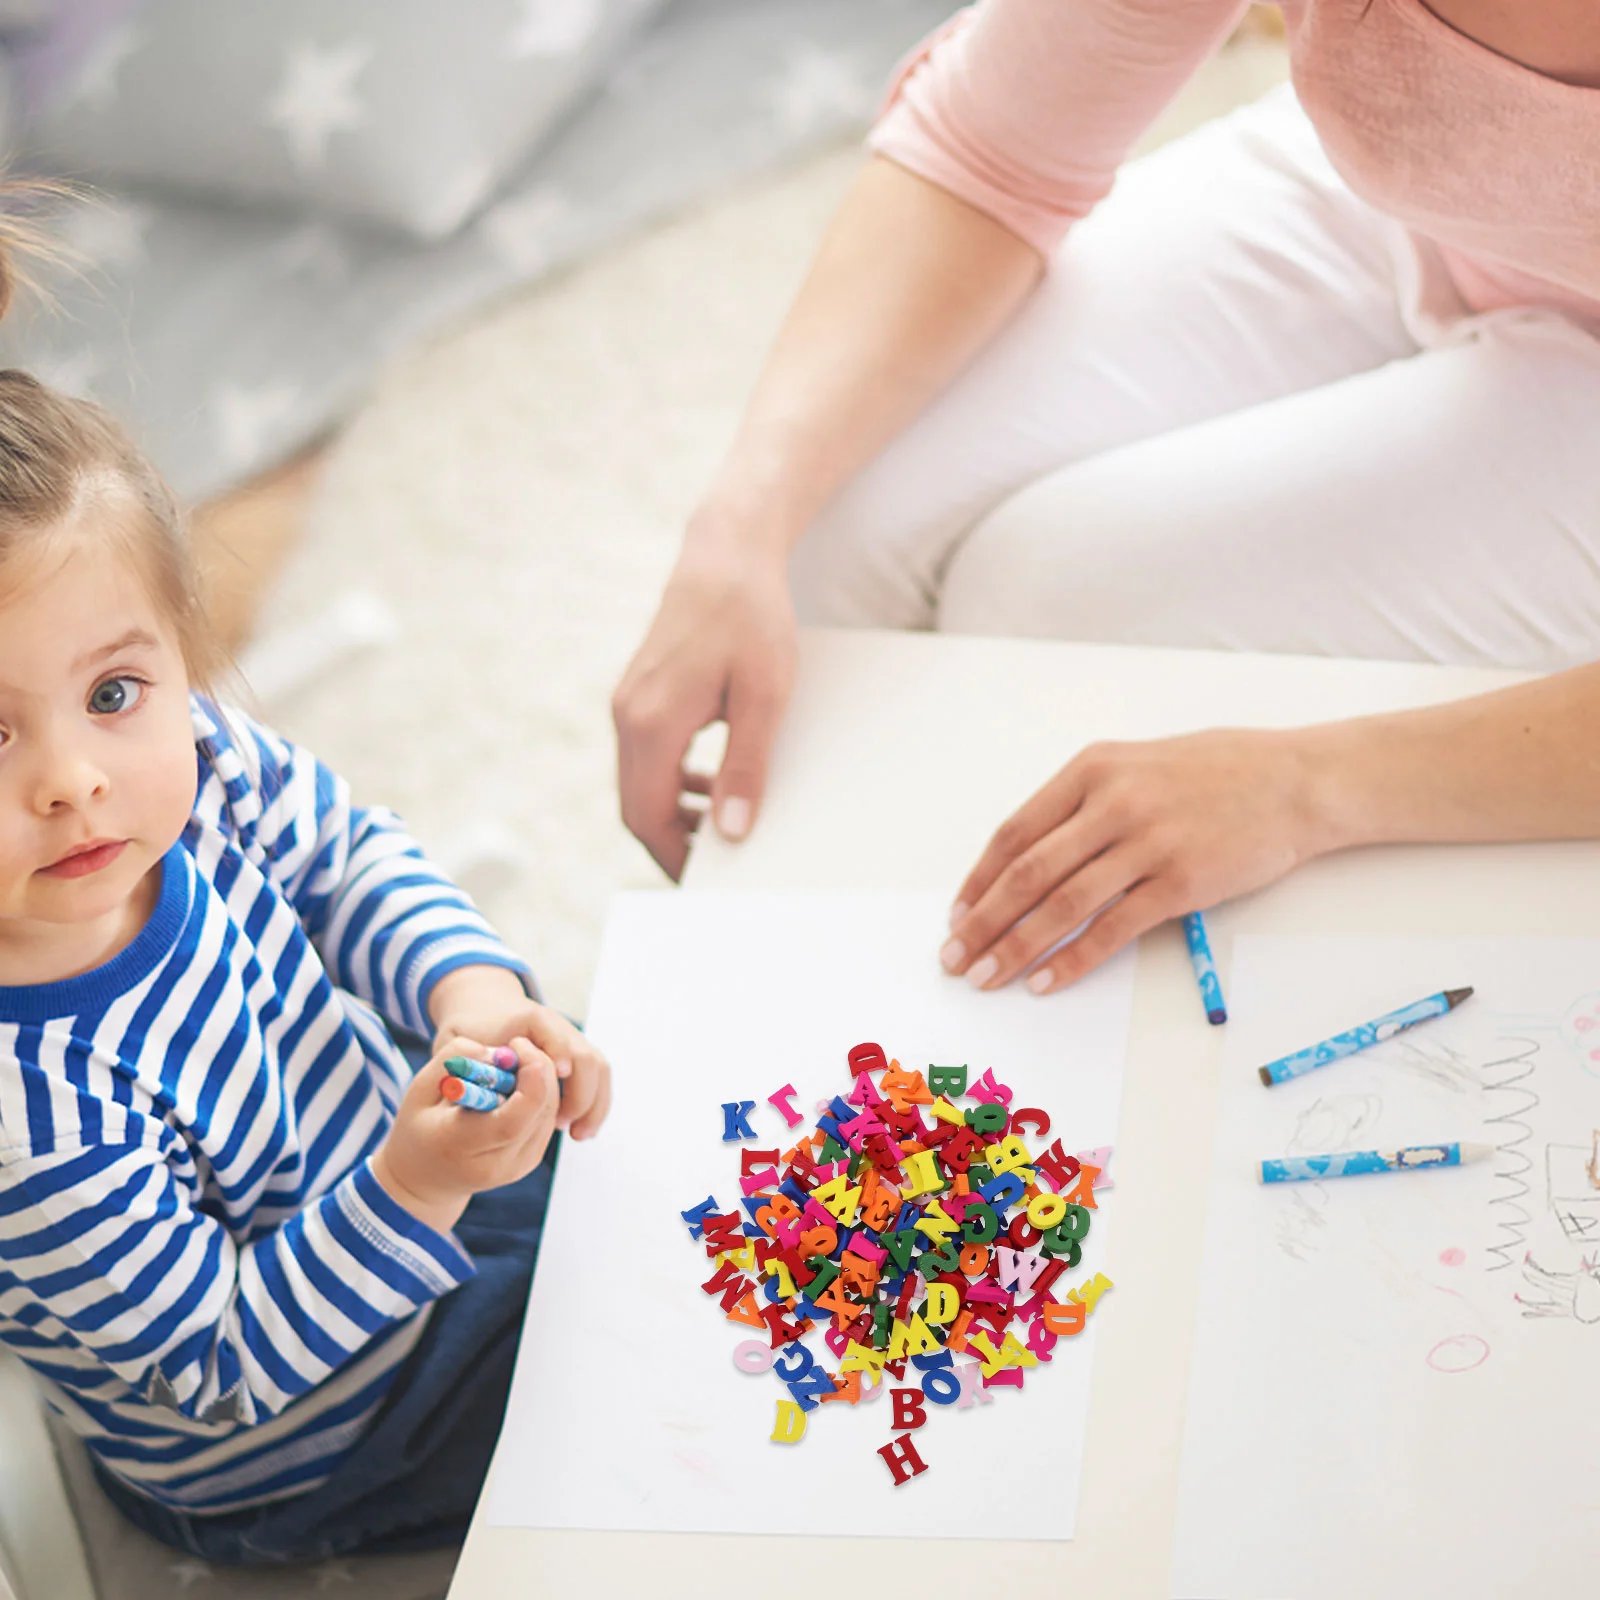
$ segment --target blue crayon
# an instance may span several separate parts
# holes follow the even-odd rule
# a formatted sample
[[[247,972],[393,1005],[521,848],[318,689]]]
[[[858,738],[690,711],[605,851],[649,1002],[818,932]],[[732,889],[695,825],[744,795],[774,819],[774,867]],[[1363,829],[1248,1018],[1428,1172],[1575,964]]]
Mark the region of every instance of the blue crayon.
[[[1270,1087],[1366,1049],[1420,1023],[1449,1012],[1474,993],[1471,986],[1440,992],[1265,1065],[1258,1070],[1262,1082]]]
[[[441,1092],[444,1098],[462,1109],[480,1112],[491,1112],[499,1108],[505,1101],[491,1090],[464,1079],[448,1075],[441,1084]]]
[[[1390,1151],[1365,1151],[1265,1160],[1260,1163],[1260,1178],[1263,1183],[1302,1181],[1437,1167],[1449,1167],[1483,1159],[1494,1153],[1494,1147],[1486,1144],[1450,1142],[1439,1144],[1405,1147]]]
[[[1192,964],[1208,1020],[1213,1026],[1227,1022],[1227,1013],[1202,915],[1197,912],[1183,916],[1182,924]]]
[[[497,1066],[461,1056],[447,1058],[445,1064],[446,1070],[453,1076],[492,1091],[498,1095],[509,1096],[516,1088],[516,1075]]]

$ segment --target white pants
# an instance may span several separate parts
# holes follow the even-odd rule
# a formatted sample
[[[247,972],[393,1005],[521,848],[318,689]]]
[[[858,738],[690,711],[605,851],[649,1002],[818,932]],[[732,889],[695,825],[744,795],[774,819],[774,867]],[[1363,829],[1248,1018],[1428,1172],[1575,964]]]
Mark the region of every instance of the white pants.
[[[791,569],[804,621],[1203,647],[1226,647],[1555,669],[1600,656],[1600,342],[1550,311],[1467,314],[1428,251],[1343,186],[1286,88],[1128,167],[1103,205],[1067,238],[1035,296],[974,365],[824,511],[797,548]]]

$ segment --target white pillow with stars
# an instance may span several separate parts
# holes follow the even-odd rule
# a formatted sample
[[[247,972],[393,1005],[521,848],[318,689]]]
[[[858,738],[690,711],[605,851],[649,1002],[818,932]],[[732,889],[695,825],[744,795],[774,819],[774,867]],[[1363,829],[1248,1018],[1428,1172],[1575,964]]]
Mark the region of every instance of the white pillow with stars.
[[[219,5],[216,0],[145,0],[94,40],[59,81],[27,132],[34,153],[56,171],[317,210],[386,226],[426,240],[447,237],[478,211],[605,71],[617,49],[664,0],[274,0],[264,5]]]

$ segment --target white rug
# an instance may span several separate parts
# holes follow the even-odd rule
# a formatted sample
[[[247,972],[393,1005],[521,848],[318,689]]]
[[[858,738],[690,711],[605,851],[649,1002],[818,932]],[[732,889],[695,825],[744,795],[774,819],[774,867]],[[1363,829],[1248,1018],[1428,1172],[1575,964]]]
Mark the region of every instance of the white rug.
[[[266,609],[258,679],[269,718],[349,777],[359,799],[392,805],[466,885],[508,939],[536,966],[552,1002],[582,1016],[609,894],[665,881],[618,821],[608,695],[650,617],[688,512],[727,443],[762,356],[822,229],[861,159],[854,144],[659,229],[492,311],[393,368],[334,449],[305,541]],[[1237,45],[1205,70],[1146,143],[1154,143],[1263,91],[1284,74],[1275,46]],[[340,664],[314,665],[335,627],[321,618],[344,599],[348,625],[370,642]],[[295,689],[267,690],[309,661],[315,676]]]

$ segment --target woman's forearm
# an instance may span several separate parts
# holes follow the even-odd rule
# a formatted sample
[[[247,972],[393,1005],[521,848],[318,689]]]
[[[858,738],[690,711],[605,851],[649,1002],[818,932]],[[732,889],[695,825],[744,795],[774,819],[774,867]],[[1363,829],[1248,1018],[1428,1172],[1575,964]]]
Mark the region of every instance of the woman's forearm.
[[[869,162],[838,211],[768,357],[727,458],[717,474],[690,529],[734,527],[741,537],[767,540],[786,550],[825,503],[935,396],[1015,312],[1043,272],[1039,253],[997,222],[938,187],[879,156]]]
[[[1303,729],[1292,734],[1305,764],[1306,821],[1313,853],[1371,842],[1475,842],[1600,837],[1600,662],[1491,693],[1437,706]]]

